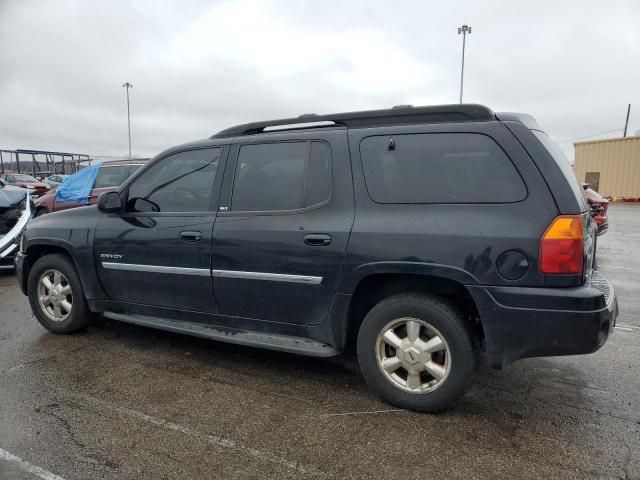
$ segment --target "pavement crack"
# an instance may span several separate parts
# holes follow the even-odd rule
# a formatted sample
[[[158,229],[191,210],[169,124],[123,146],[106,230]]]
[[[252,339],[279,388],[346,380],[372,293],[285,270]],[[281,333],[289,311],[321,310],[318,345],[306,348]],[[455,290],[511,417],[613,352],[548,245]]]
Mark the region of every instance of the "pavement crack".
[[[63,426],[72,442],[81,449],[83,450],[87,447],[80,441],[79,441],[74,431],[67,418],[66,418],[55,412],[55,409],[60,408],[60,404],[54,403],[45,405],[34,408],[36,412],[53,417]]]

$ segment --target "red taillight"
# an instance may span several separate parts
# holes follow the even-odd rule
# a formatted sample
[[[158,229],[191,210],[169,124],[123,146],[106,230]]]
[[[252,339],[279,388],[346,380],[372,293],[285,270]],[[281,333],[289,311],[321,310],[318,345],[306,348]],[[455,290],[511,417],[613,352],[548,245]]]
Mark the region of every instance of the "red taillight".
[[[557,216],[547,228],[540,241],[540,250],[539,267],[541,272],[547,274],[582,274],[584,253],[583,230],[582,218],[578,215]]]

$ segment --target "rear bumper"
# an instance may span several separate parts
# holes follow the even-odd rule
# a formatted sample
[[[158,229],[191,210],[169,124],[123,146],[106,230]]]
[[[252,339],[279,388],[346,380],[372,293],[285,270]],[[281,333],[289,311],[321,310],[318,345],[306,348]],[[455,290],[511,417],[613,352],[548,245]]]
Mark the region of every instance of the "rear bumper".
[[[586,354],[594,352],[603,346],[614,327],[618,312],[617,300],[613,289],[606,278],[595,270],[592,277],[584,286],[571,288],[478,287],[467,286],[477,305],[486,339],[489,361],[492,367],[500,368],[516,360],[530,357]]]

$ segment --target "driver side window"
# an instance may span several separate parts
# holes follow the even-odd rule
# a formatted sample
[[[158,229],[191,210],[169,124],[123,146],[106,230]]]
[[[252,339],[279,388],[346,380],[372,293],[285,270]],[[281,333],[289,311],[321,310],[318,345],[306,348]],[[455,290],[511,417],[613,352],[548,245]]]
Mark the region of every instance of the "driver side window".
[[[203,212],[210,211],[215,177],[222,149],[217,148],[195,150],[177,153],[169,156],[156,163],[139,176],[129,187],[127,206],[126,210],[130,212]]]

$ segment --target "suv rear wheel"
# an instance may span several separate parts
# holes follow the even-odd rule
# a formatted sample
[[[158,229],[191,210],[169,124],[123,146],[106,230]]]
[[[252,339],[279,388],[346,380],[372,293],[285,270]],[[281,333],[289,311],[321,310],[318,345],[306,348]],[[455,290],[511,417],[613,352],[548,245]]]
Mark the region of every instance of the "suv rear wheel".
[[[402,294],[385,299],[372,308],[363,321],[358,336],[358,358],[364,376],[370,386],[386,401],[399,407],[421,411],[436,412],[449,407],[462,396],[470,383],[476,364],[476,353],[473,346],[472,334],[465,324],[464,316],[452,305],[440,297],[427,294]]]
[[[51,254],[44,256],[37,260],[29,272],[28,283],[28,296],[33,311],[38,321],[48,330],[55,333],[66,334],[74,332],[85,327],[90,323],[94,316],[87,305],[79,278],[74,266],[68,257],[61,254]]]

